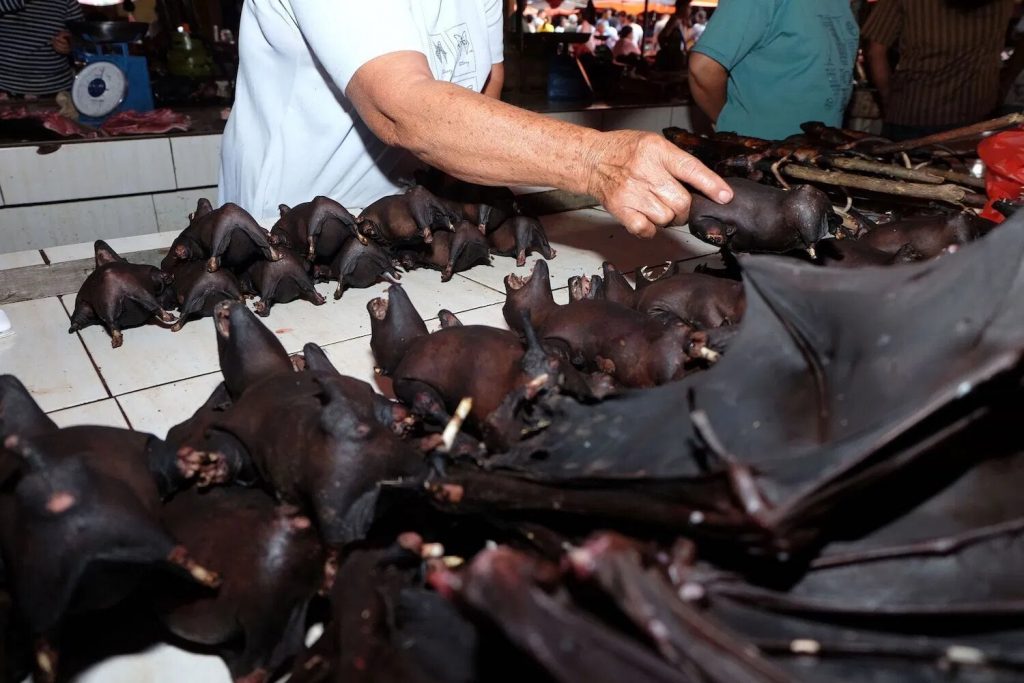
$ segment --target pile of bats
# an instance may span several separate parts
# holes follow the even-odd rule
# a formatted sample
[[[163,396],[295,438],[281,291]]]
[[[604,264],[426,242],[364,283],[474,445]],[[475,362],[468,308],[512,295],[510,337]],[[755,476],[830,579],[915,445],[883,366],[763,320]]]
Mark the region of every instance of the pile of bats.
[[[743,177],[788,188],[791,183],[810,182],[827,189],[848,208],[852,206],[862,207],[866,213],[891,210],[894,202],[917,204],[932,202],[948,207],[977,208],[985,204],[985,180],[974,173],[974,148],[982,135],[1024,124],[1024,114],[1018,113],[914,140],[895,142],[862,132],[829,127],[819,122],[809,122],[800,126],[804,132],[781,141],[772,141],[726,133],[702,136],[677,128],[665,129],[664,136],[724,176]]]
[[[215,209],[207,199],[200,199],[188,225],[172,244],[160,267],[129,263],[101,240],[95,244],[96,268],[83,283],[77,295],[69,333],[98,323],[109,333],[115,349],[123,343],[123,329],[152,322],[180,330],[190,319],[211,314],[217,302],[259,295],[254,308],[259,315],[268,316],[272,305],[301,299],[318,306],[326,302],[314,283],[336,280],[335,300],[349,287],[367,288],[382,280],[395,282],[401,277],[397,269],[431,268],[442,271],[441,281],[449,281],[454,274],[491,261],[491,254],[515,257],[520,266],[534,249],[547,259],[555,256],[539,220],[520,214],[513,194],[505,188],[487,188],[460,182],[429,172],[403,194],[383,197],[364,209],[357,218],[335,200],[321,196],[293,207],[280,205],[280,218],[268,233],[243,209],[232,203]],[[170,311],[179,310],[177,319]]]
[[[544,260],[527,277],[507,276],[504,314],[510,330],[470,325],[441,310],[441,329],[431,334],[399,284],[368,304],[373,354],[397,401],[337,372],[322,349],[311,343],[295,358],[236,296],[212,306],[223,382],[193,416],[160,438],[141,432],[90,426],[56,428],[14,376],[0,377],[0,653],[5,680],[66,680],[103,658],[164,642],[223,658],[235,680],[450,682],[492,681],[765,683],[846,681],[1007,683],[1024,677],[1024,459],[1017,423],[1024,391],[1024,216],[975,234],[891,225],[892,242],[828,238],[839,224],[827,198],[816,189],[749,187],[742,181],[730,206],[694,200],[693,231],[732,254],[722,272],[640,269],[634,286],[610,264],[598,275],[570,279],[570,302],[556,303]],[[874,249],[916,254],[912,264],[839,269],[819,266],[826,243],[861,243]],[[316,622],[325,628],[310,646],[303,639]]]

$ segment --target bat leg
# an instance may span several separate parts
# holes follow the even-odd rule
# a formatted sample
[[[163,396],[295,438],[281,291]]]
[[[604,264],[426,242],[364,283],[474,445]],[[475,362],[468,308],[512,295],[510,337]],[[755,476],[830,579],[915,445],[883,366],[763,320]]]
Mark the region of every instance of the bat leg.
[[[327,301],[315,288],[311,280],[301,280],[297,279],[296,283],[299,288],[302,298],[317,306],[322,305]]]

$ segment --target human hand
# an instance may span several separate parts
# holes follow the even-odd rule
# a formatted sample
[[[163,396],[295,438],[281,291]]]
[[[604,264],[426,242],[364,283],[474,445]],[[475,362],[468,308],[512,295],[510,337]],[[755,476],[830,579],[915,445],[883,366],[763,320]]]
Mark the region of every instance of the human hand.
[[[634,235],[649,238],[655,235],[657,227],[684,223],[688,218],[691,199],[683,181],[720,204],[732,200],[732,190],[723,180],[694,157],[684,152],[664,138],[653,133],[634,131],[612,131],[599,134],[590,153],[588,191]]]
[[[62,30],[55,35],[51,40],[51,44],[54,50],[59,54],[66,55],[71,53],[71,36],[70,32],[66,30]]]

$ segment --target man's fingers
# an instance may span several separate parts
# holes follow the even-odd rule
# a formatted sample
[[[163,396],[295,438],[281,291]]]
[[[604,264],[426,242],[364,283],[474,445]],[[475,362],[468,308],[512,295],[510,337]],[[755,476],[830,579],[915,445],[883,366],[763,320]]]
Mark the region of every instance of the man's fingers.
[[[670,173],[678,179],[692,186],[706,196],[719,203],[725,203],[731,200],[733,195],[732,190],[725,181],[694,157],[682,151],[672,147],[666,166]]]
[[[641,212],[631,209],[622,209],[624,210],[611,212],[620,220],[628,232],[636,236],[646,238],[652,238],[656,233],[656,226]]]
[[[672,223],[676,215],[672,208],[662,201],[656,193],[646,193],[641,202],[632,206],[639,212],[643,214],[649,221],[656,226],[664,226]]]
[[[691,198],[689,192],[679,184],[673,180],[670,184],[656,187],[654,191],[657,197],[663,204],[669,208],[673,215],[668,224],[682,225],[686,223],[688,217],[691,204]]]

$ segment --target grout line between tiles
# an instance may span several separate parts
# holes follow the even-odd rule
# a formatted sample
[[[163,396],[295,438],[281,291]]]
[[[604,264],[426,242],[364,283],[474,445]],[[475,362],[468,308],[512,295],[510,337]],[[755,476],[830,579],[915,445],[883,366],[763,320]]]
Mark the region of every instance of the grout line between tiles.
[[[218,369],[213,371],[196,374],[170,380],[124,392],[112,397],[116,399],[121,398],[152,389],[167,386],[174,383],[186,381],[209,375],[219,374],[222,372]]]
[[[107,397],[66,406],[54,409],[46,412],[47,415],[51,415],[55,413],[73,409],[80,408],[109,400],[111,400],[111,397]]]
[[[124,408],[118,400],[117,397],[114,397],[115,405],[116,405],[129,429],[135,429]]]
[[[484,283],[475,280],[468,276],[461,273],[456,273],[456,277],[457,276],[466,280],[474,284],[481,286],[490,291],[498,293],[504,295],[505,293],[499,290]]]
[[[75,334],[79,340],[86,354],[88,359],[97,375],[106,393],[108,398],[113,398],[114,396],[93,357],[80,332],[76,332]]]
[[[87,357],[109,398],[113,398],[114,396],[109,387],[100,369],[80,332],[75,332],[75,335],[79,340]],[[57,297],[70,323],[71,315],[64,303],[62,294]]]

